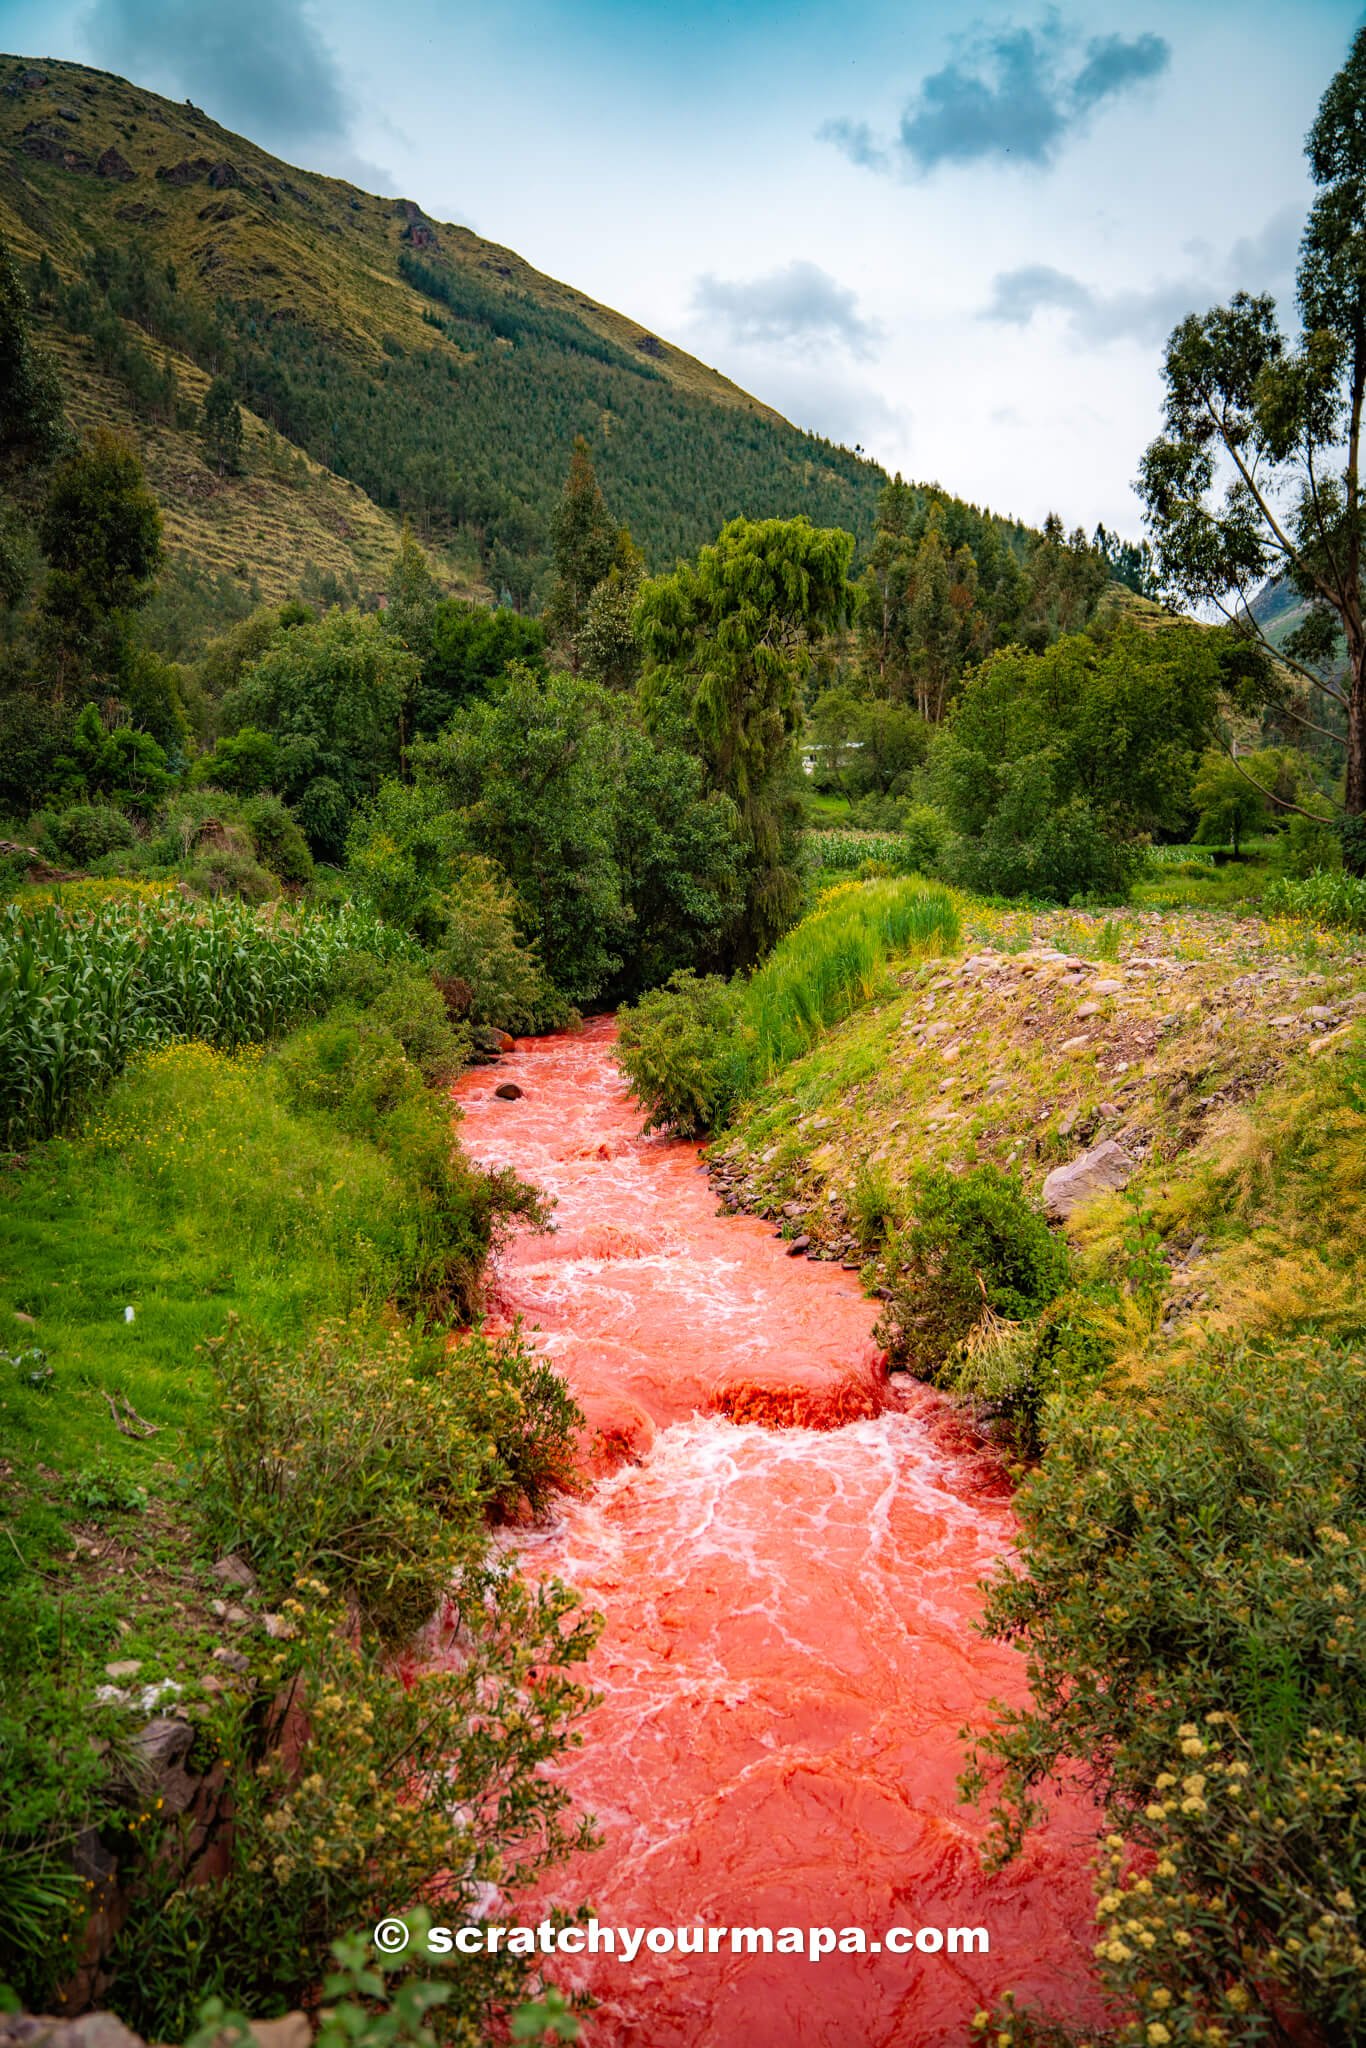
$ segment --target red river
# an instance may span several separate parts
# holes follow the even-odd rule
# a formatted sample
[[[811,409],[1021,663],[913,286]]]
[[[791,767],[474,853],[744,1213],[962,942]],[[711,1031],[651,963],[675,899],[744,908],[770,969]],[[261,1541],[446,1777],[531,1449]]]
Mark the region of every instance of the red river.
[[[588,1672],[602,1698],[557,1774],[598,1822],[604,1845],[556,1872],[540,1903],[590,1901],[603,1926],[663,1927],[862,1928],[869,1952],[823,1955],[719,1953],[554,1958],[549,1973],[566,1988],[586,1984],[598,2001],[583,2038],[600,2048],[931,2048],[967,2041],[974,2010],[1007,1987],[1067,2018],[1094,2017],[1090,1964],[1094,1815],[1081,1799],[1061,1799],[1020,1860],[992,1878],[978,1864],[985,1817],[957,1803],[963,1727],[986,1725],[990,1700],[1024,1698],[1022,1660],[976,1633],[981,1581],[1009,1554],[1014,1526],[1002,1474],[928,1389],[893,1392],[870,1334],[875,1314],[852,1273],[790,1257],[761,1220],[720,1215],[694,1145],[642,1133],[613,1056],[610,1019],[578,1033],[534,1041],[457,1084],[465,1147],[486,1165],[509,1165],[557,1198],[555,1232],[520,1237],[502,1258],[494,1305],[500,1318],[518,1315],[570,1382],[593,1430],[595,1484],[519,1542],[526,1569],[562,1577],[607,1617]],[[892,1953],[871,1946],[890,1928],[986,1927],[990,1954]],[[515,1102],[493,1095],[509,1079],[525,1091]]]

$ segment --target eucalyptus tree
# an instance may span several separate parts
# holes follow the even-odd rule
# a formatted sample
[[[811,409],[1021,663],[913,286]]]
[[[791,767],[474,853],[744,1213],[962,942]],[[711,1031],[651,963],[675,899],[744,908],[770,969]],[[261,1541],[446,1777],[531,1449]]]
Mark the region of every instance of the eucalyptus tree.
[[[1237,293],[1228,304],[1182,320],[1170,337],[1165,355],[1165,432],[1146,449],[1139,478],[1163,586],[1187,601],[1213,606],[1309,686],[1306,701],[1295,703],[1264,664],[1264,689],[1301,728],[1345,749],[1345,845],[1351,865],[1366,867],[1366,832],[1355,822],[1366,809],[1366,606],[1363,602],[1363,509],[1360,464],[1366,381],[1366,33],[1357,33],[1346,62],[1328,86],[1305,146],[1317,192],[1302,240],[1297,277],[1299,334],[1284,333],[1272,297]],[[1268,577],[1287,580],[1304,604],[1302,623],[1274,649],[1252,606],[1254,595]],[[1315,691],[1338,709],[1331,722],[1316,714]]]

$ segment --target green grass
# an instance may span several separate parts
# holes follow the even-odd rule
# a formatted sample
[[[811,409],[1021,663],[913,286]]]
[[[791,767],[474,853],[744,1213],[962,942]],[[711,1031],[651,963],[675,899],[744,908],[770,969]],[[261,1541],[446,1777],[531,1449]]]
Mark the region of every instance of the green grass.
[[[188,1480],[189,1438],[212,1398],[213,1373],[196,1347],[223,1330],[231,1311],[269,1342],[296,1343],[316,1317],[379,1310],[400,1276],[414,1231],[411,1194],[397,1169],[370,1144],[343,1136],[330,1121],[287,1109],[272,1064],[253,1052],[231,1057],[193,1044],[163,1048],[119,1082],[76,1134],[50,1142],[0,1182],[0,1343],[9,1357],[39,1348],[52,1375],[32,1388],[26,1367],[0,1363],[0,1449],[31,1481],[11,1524],[14,1542],[0,1545],[0,1585],[17,1570],[16,1545],[30,1563],[40,1563],[63,1542],[71,1475],[105,1464],[135,1484],[170,1466],[173,1486]],[[140,1441],[118,1433],[105,1396],[120,1394],[161,1434]],[[56,1475],[53,1482],[32,1481],[35,1460]]]
[[[892,958],[954,951],[961,935],[959,915],[948,889],[916,880],[888,881],[836,888],[783,939],[742,991],[742,1015],[748,1044],[746,1089],[762,1084],[812,1046],[829,1029],[872,998],[884,980]]]

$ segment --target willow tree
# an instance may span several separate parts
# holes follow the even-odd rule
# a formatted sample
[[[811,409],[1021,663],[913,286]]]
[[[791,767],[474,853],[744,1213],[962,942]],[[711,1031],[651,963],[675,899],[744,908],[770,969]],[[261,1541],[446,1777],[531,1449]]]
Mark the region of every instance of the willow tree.
[[[1188,600],[1213,606],[1260,641],[1310,687],[1306,703],[1279,702],[1281,712],[1345,751],[1346,850],[1351,865],[1366,868],[1366,829],[1355,823],[1366,809],[1366,609],[1363,605],[1363,511],[1360,466],[1363,402],[1366,397],[1366,35],[1363,28],[1325,94],[1305,146],[1317,193],[1302,240],[1297,278],[1299,333],[1286,336],[1271,298],[1238,293],[1229,304],[1183,320],[1169,339],[1165,360],[1165,432],[1144,453],[1140,478],[1160,574],[1166,588]],[[1285,643],[1273,649],[1250,604],[1267,577],[1286,580],[1304,602],[1304,620]],[[1315,716],[1315,691],[1339,709],[1331,724]]]
[[[740,817],[746,853],[745,896],[734,956],[742,963],[759,957],[794,919],[801,892],[795,863],[799,810],[793,742],[803,716],[803,688],[815,640],[838,623],[849,602],[848,574],[854,546],[852,535],[838,529],[818,529],[802,517],[788,520],[732,520],[696,560],[644,585],[634,616],[646,663],[639,690],[647,721],[658,731],[685,726],[704,762],[710,787],[732,799]]]

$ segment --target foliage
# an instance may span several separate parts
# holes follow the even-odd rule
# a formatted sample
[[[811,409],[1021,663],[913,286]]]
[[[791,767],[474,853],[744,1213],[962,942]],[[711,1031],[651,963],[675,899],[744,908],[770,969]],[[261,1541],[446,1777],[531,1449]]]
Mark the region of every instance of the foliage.
[[[432,613],[429,642],[415,693],[413,727],[415,737],[434,737],[468,701],[492,694],[495,683],[516,663],[541,671],[544,667],[545,628],[538,619],[525,617],[507,605],[496,608],[449,598],[438,601]]]
[[[885,1257],[888,1293],[877,1335],[896,1359],[924,1379],[939,1380],[955,1364],[980,1364],[986,1338],[999,1345],[1012,1334],[999,1326],[1024,1323],[1061,1293],[1068,1281],[1069,1259],[1065,1242],[1051,1232],[1040,1207],[1026,1195],[1019,1178],[991,1165],[979,1165],[958,1176],[944,1171],[922,1171],[906,1194],[912,1220],[889,1234]]]
[[[86,867],[110,853],[132,847],[135,843],[134,831],[124,811],[112,805],[77,804],[58,812],[37,813],[29,822],[29,829],[43,854],[55,863]]]
[[[1061,897],[1121,894],[1135,866],[1138,836],[1181,819],[1188,801],[1194,764],[1210,726],[1220,686],[1222,645],[1217,635],[1191,626],[1149,636],[1121,622],[1105,645],[1081,634],[1060,640],[1039,656],[1011,648],[992,656],[968,679],[950,719],[931,749],[931,779],[957,840],[945,859],[954,880],[997,894]]]
[[[1366,151],[1359,114],[1366,83],[1366,30],[1357,30],[1347,60],[1328,86],[1305,145],[1316,193],[1300,248],[1296,287],[1303,330],[1297,343],[1282,334],[1272,298],[1238,292],[1227,305],[1189,315],[1173,330],[1165,352],[1165,432],[1147,448],[1139,478],[1163,583],[1186,599],[1218,606],[1263,658],[1249,665],[1248,689],[1289,719],[1335,745],[1346,741],[1346,811],[1356,817],[1366,808],[1366,652],[1362,592],[1362,522],[1359,489],[1362,379],[1366,376],[1366,326],[1363,322],[1363,227],[1359,198]],[[1270,578],[1285,579],[1305,605],[1303,622],[1274,648],[1247,596]],[[1285,687],[1286,665],[1311,692],[1307,707]],[[1345,647],[1345,675],[1334,667],[1338,645]],[[1314,714],[1326,703],[1335,723]]]
[[[522,667],[512,669],[496,699],[469,704],[438,740],[414,749],[419,781],[440,792],[458,820],[459,843],[496,861],[515,889],[526,931],[554,985],[566,1000],[578,1005],[624,985],[628,989],[720,950],[735,906],[737,857],[734,812],[723,797],[704,793],[700,768],[666,733],[648,738],[614,694],[586,680],[555,674],[542,678]]]
[[[65,433],[60,390],[52,359],[32,338],[29,303],[7,242],[0,237],[0,471],[10,476],[44,462],[59,452]]]
[[[1023,1569],[996,1580],[987,1598],[990,1631],[1028,1650],[1032,1706],[1007,1710],[979,1747],[979,1763],[1004,1767],[997,1812],[1003,1854],[1016,1846],[1038,1787],[1066,1755],[1083,1761],[1106,1800],[1112,1824],[1097,1955],[1104,1983],[1127,2015],[1120,2041],[1189,2041],[1260,2042],[1290,2010],[1331,2039],[1355,2038],[1366,2021],[1360,1933],[1366,1745],[1361,1667],[1366,1630],[1361,1498],[1363,1360],[1359,1350],[1305,1338],[1286,1344],[1213,1347],[1150,1384],[1145,1404],[1096,1394],[1057,1415],[1047,1460],[1016,1499],[1023,1526]]]
[[[521,938],[517,929],[518,903],[509,885],[490,861],[471,854],[459,862],[441,902],[445,923],[433,951],[434,966],[447,988],[458,992],[458,1005],[474,1025],[491,1026],[513,1033],[528,1033],[562,1027],[571,1021],[572,1011],[551,985],[534,949]]]
[[[725,1124],[743,1083],[746,1061],[740,1038],[743,997],[738,987],[717,976],[699,977],[690,970],[678,970],[665,986],[643,995],[635,1005],[620,1011],[617,1056],[635,1095],[647,1112],[645,1129],[669,1128],[680,1137],[698,1136]]]
[[[283,882],[304,886],[313,879],[314,864],[305,839],[288,807],[277,796],[261,794],[247,798],[243,805],[242,816],[251,834],[257,856],[264,865]]]
[[[592,595],[614,566],[620,566],[620,535],[612,521],[595,474],[588,443],[581,434],[575,438],[567,478],[551,524],[551,541],[556,577],[546,608],[546,632],[576,673],[579,667],[577,643]]]
[[[835,624],[844,609],[853,538],[841,530],[820,530],[800,520],[731,520],[695,560],[643,586],[635,620],[647,660],[640,695],[651,727],[672,730],[681,720],[694,731],[711,788],[730,798],[738,811],[745,848],[745,904],[734,944],[734,958],[745,964],[759,958],[791,922],[797,906],[793,739],[800,725],[802,690],[815,637]]]
[[[229,379],[219,376],[210,383],[201,407],[201,434],[205,451],[220,477],[239,474],[242,466],[244,435],[242,416]]]
[[[670,1126],[682,1134],[695,1134],[726,1122],[740,1096],[767,1081],[868,998],[880,984],[890,958],[947,951],[958,943],[958,915],[946,892],[913,880],[839,887],[827,892],[813,912],[790,932],[748,981],[727,982],[683,973],[620,1014],[619,1057],[633,1087],[649,1113],[649,1128]]]
[[[163,559],[161,515],[133,449],[106,428],[99,428],[88,444],[67,458],[55,470],[39,520],[39,535],[49,566],[39,605],[39,630],[54,663],[57,694],[89,681],[117,694],[129,660],[127,615],[147,601]]]
[[[324,1000],[338,960],[352,950],[393,951],[401,942],[358,911],[296,913],[268,918],[229,902],[193,907],[164,900],[109,903],[74,919],[55,906],[28,914],[10,906],[0,916],[0,1132],[10,1146],[50,1134],[87,1096],[113,1079],[135,1051],[175,1038],[195,1037],[229,1048],[274,1036]]]
[[[593,1640],[594,1624],[576,1615],[574,1597],[556,1582],[531,1588],[507,1567],[472,1562],[448,1592],[446,1609],[460,1652],[409,1671],[347,1627],[345,1610],[324,1580],[305,1576],[282,1610],[294,1633],[260,1661],[252,1697],[225,1705],[213,1735],[232,1768],[234,1819],[227,1872],[217,1883],[183,1888],[175,1823],[170,1823],[115,1954],[114,1998],[126,2019],[153,2038],[184,2038],[207,1991],[228,2007],[264,2016],[298,2003],[322,1971],[337,1925],[369,1924],[407,1904],[427,1903],[452,1924],[473,1918],[482,1885],[524,1883],[591,1836],[567,1817],[568,1795],[543,1768],[562,1750],[589,1697],[572,1674]],[[472,2048],[484,2040],[488,2009],[516,2001],[526,1965],[501,1954],[452,1973],[442,2038]]]
[[[495,1499],[510,1509],[521,1496],[539,1506],[549,1485],[564,1475],[577,1411],[557,1378],[530,1358],[516,1335],[492,1342],[473,1336],[427,1357],[408,1335],[395,1330],[382,1345],[345,1326],[323,1327],[303,1351],[286,1356],[264,1353],[235,1329],[211,1349],[221,1400],[202,1462],[203,1512],[214,1544],[250,1557],[273,1600],[302,1576],[316,1574],[356,1601],[366,1624],[391,1643],[404,1643],[434,1614],[447,1587],[482,1551],[481,1513]],[[542,1398],[529,1411],[522,1394],[533,1385]]]
[[[317,856],[338,861],[344,852],[348,816],[399,764],[401,716],[417,675],[417,661],[377,619],[336,611],[319,621],[297,624],[275,639],[246,670],[223,704],[224,723],[232,731],[248,726],[274,735],[279,746],[275,791],[288,802]]]
[[[1300,879],[1279,877],[1271,882],[1263,896],[1263,904],[1267,913],[1303,918],[1314,924],[1344,927],[1355,930],[1366,930],[1366,879],[1340,870],[1320,870]]]
[[[164,751],[149,734],[123,725],[108,732],[94,703],[87,703],[78,714],[71,732],[69,751],[57,757],[52,769],[53,787],[63,798],[97,802],[102,799],[144,816],[171,785]]]

